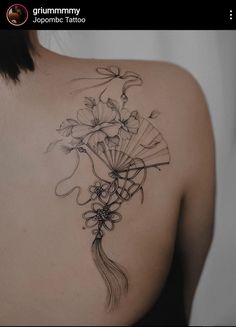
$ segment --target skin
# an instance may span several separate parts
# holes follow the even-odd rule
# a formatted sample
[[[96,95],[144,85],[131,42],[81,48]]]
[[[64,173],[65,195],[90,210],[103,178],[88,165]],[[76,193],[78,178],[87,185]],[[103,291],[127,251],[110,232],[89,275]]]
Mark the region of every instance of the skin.
[[[212,241],[214,222],[215,170],[213,134],[206,101],[200,86],[189,72],[175,65],[163,62],[116,60],[76,59],[55,54],[40,46],[34,33],[32,37],[37,52],[35,56],[36,70],[32,73],[22,73],[20,77],[21,82],[17,84],[0,79],[1,110],[0,115],[0,147],[1,151],[0,170],[1,215],[0,224],[0,237],[1,241],[0,256],[1,265],[0,272],[1,289],[0,300],[0,325],[18,324],[71,325],[131,325],[143,316],[158,297],[166,279],[171,262],[175,241],[181,252],[184,272],[184,289],[186,314],[189,318],[194,294]],[[147,117],[153,109],[159,108],[160,115],[153,123],[163,134],[169,146],[171,157],[170,165],[163,167],[162,171],[150,170],[144,186],[145,201],[141,206],[139,194],[123,205],[120,211],[124,219],[115,226],[114,231],[107,233],[104,239],[104,248],[109,256],[124,266],[130,281],[130,288],[127,297],[123,298],[118,309],[110,313],[104,312],[105,286],[91,258],[90,247],[93,237],[89,230],[83,230],[82,214],[85,208],[77,207],[73,196],[58,200],[53,191],[55,184],[64,176],[68,175],[74,167],[74,160],[57,149],[48,154],[44,153],[48,144],[59,137],[56,129],[65,118],[75,117],[76,111],[83,103],[81,95],[69,93],[79,85],[67,82],[78,75],[93,77],[97,66],[118,65],[123,71],[131,70],[141,75],[144,82],[143,86],[130,89],[128,107]],[[78,177],[85,190],[89,182],[94,180],[88,169],[88,162],[83,162]],[[108,97],[118,93],[117,86],[112,86],[104,96]],[[95,90],[87,90],[83,96],[95,96]]]

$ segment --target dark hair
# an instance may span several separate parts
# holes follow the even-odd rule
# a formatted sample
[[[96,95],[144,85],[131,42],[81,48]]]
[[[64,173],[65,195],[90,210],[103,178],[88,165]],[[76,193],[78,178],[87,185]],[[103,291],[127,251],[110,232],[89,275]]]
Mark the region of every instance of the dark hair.
[[[5,79],[9,79],[13,81],[18,83],[21,70],[28,71],[26,70],[33,71],[35,67],[32,55],[34,51],[34,49],[29,36],[29,31],[19,30],[18,31],[14,30],[0,30],[0,42],[1,46],[0,57],[0,73]]]

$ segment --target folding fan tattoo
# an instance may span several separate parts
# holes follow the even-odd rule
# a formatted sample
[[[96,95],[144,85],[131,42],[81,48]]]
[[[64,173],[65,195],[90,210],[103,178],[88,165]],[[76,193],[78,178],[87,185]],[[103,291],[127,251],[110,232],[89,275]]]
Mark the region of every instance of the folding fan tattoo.
[[[169,164],[170,160],[168,146],[162,135],[150,121],[158,117],[158,111],[153,110],[147,118],[142,117],[137,110],[129,111],[126,106],[128,101],[127,90],[133,86],[141,86],[143,82],[141,76],[129,70],[122,74],[120,69],[114,66],[96,68],[97,77],[91,78],[79,78],[75,80],[97,80],[98,83],[74,91],[80,93],[89,89],[102,87],[102,91],[97,98],[85,96],[84,107],[78,110],[75,118],[68,118],[63,121],[57,131],[64,138],[51,143],[48,147],[48,152],[65,138],[67,145],[60,145],[65,153],[75,152],[77,161],[74,169],[70,175],[60,180],[55,187],[55,194],[59,197],[66,197],[76,191],[76,203],[80,206],[85,206],[86,208],[82,216],[85,221],[85,226],[92,229],[94,237],[91,249],[94,262],[106,285],[107,291],[106,307],[109,311],[117,307],[122,296],[128,292],[128,279],[121,266],[109,258],[103,250],[102,240],[106,232],[112,231],[117,223],[121,221],[122,217],[119,209],[123,203],[128,201],[136,194],[141,194],[141,204],[144,199],[144,185],[148,170],[154,168],[161,171],[161,166]],[[59,187],[73,177],[78,169],[81,156],[86,156],[91,164],[91,170],[95,178],[94,185],[88,185],[88,197],[85,202],[80,201],[81,186],[76,186],[65,193],[59,193]],[[105,101],[101,98],[109,83],[118,78],[122,83],[119,101],[109,98]],[[107,172],[105,177],[98,173],[95,166],[95,158],[103,164]]]

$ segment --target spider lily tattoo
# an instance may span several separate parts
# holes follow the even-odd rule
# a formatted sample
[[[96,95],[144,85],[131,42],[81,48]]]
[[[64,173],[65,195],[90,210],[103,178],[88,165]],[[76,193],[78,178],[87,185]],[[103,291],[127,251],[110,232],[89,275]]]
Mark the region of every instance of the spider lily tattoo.
[[[159,116],[159,111],[153,110],[147,118],[141,116],[137,110],[128,110],[126,106],[128,101],[127,90],[133,86],[141,86],[143,82],[141,76],[128,70],[122,75],[120,68],[115,66],[96,68],[97,76],[93,78],[84,78],[74,79],[73,82],[80,80],[90,80],[97,83],[72,92],[76,94],[94,88],[103,87],[98,98],[90,97],[85,97],[84,107],[79,109],[74,118],[68,118],[63,121],[57,130],[61,138],[49,144],[46,152],[51,151],[54,147],[65,140],[67,145],[61,145],[62,150],[67,154],[73,151],[76,155],[76,166],[70,175],[60,180],[55,187],[55,194],[59,197],[66,197],[76,191],[76,204],[86,208],[82,216],[85,223],[85,228],[90,228],[94,237],[91,249],[94,262],[104,281],[107,289],[106,308],[113,311],[119,304],[121,299],[128,291],[128,279],[123,267],[108,257],[103,249],[102,240],[106,233],[112,231],[117,223],[123,219],[119,210],[123,203],[129,201],[136,193],[141,195],[141,204],[144,200],[144,185],[149,169],[156,169],[160,171],[162,166],[170,163],[170,158],[168,146],[162,135],[151,121]],[[91,172],[95,178],[94,185],[88,185],[87,194],[87,200],[82,202],[80,198],[81,186],[75,186],[67,192],[59,192],[63,184],[72,178],[79,168],[81,156],[85,156],[91,165]],[[109,84],[116,78],[123,82],[119,101],[109,98],[105,102],[100,98]],[[95,164],[95,158],[103,164],[107,172],[105,178],[98,173]]]

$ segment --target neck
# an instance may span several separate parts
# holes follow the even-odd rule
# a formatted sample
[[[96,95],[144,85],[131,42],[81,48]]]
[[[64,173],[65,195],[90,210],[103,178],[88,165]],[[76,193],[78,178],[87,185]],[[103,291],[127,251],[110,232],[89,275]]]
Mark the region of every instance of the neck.
[[[35,30],[31,30],[29,33],[30,39],[33,46],[35,50],[36,50],[41,47],[41,46],[38,39],[37,31]]]
[[[38,34],[36,30],[31,30],[29,33],[30,39],[33,46],[35,56],[35,60],[37,60],[37,61],[41,58],[48,58],[48,56],[55,55],[55,53],[49,50],[40,44],[38,37]]]

